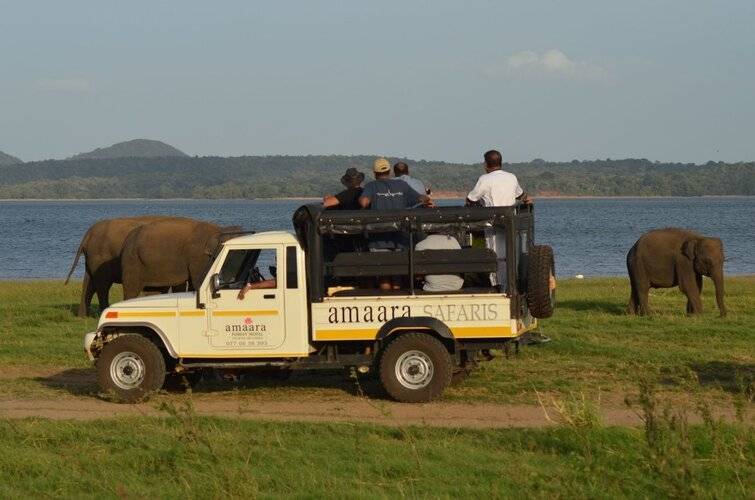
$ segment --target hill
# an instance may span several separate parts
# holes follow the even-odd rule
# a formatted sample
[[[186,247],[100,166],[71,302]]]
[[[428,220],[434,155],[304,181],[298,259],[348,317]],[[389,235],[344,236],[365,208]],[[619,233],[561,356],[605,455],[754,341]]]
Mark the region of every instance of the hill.
[[[0,166],[17,164],[24,163],[20,159],[0,151]]]
[[[78,154],[68,159],[70,160],[99,159],[128,158],[152,158],[175,157],[185,157],[189,156],[177,149],[160,141],[145,139],[135,139],[128,141],[122,142],[103,148],[98,148],[90,152]]]
[[[371,178],[371,166],[374,156],[270,156],[129,158],[52,160],[0,167],[0,198],[240,198],[317,197],[342,189],[338,181],[346,168],[355,167]],[[713,195],[755,195],[755,162],[700,164],[658,163],[642,159],[561,162],[532,161],[505,165],[506,169],[515,173],[524,189],[536,195],[591,196],[690,196]],[[411,166],[411,173],[433,188],[433,192],[464,193],[472,187],[483,170],[479,164],[460,164],[432,161],[405,160]]]

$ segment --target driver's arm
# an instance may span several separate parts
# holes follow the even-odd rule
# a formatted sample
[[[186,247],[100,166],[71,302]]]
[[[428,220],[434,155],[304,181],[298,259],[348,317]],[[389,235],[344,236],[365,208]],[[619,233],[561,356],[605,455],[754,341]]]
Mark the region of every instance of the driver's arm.
[[[267,279],[269,280],[264,280],[253,283],[247,283],[239,292],[237,296],[238,300],[243,300],[246,294],[249,290],[258,289],[266,289],[277,288],[277,279]]]

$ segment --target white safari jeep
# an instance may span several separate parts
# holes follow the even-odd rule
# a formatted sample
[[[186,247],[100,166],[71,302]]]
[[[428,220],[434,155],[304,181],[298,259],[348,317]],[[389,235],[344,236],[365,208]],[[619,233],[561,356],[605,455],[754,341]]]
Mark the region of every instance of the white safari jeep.
[[[490,350],[502,348],[536,326],[536,318],[551,316],[554,306],[554,265],[551,247],[534,245],[534,221],[532,207],[470,208],[451,207],[392,211],[322,211],[319,206],[302,206],[294,215],[295,234],[284,232],[246,234],[226,241],[218,250],[198,291],[148,296],[117,303],[103,311],[96,331],[85,335],[84,350],[96,364],[100,388],[129,403],[165,386],[196,382],[205,368],[236,373],[261,367],[276,367],[282,370],[349,367],[364,373],[376,370],[387,393],[400,402],[422,402],[438,397],[454,378],[462,379],[479,361],[491,358]],[[457,250],[413,250],[415,242],[426,235],[438,232],[455,235],[463,247]],[[457,291],[428,292],[421,289],[421,276],[455,274],[464,278],[464,286]],[[376,234],[388,232],[406,240],[407,251],[368,252],[365,243]],[[508,259],[503,261],[479,242],[484,231],[505,231]],[[263,281],[262,265],[270,270],[269,288],[252,289],[240,300],[237,292],[248,282]],[[490,286],[490,273],[496,273],[498,262],[505,262],[508,284],[504,289]],[[404,289],[387,291],[377,290],[376,277],[392,276]]]

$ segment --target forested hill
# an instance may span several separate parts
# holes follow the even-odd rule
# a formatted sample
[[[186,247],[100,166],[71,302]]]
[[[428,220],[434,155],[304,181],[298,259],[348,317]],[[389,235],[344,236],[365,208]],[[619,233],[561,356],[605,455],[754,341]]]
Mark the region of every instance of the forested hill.
[[[278,156],[134,158],[52,160],[0,166],[0,198],[253,198],[322,196],[340,189],[339,179],[347,167],[356,167],[371,178],[371,166],[374,156]],[[653,162],[642,159],[575,161],[565,163],[536,161],[506,165],[506,169],[516,174],[525,190],[536,195],[594,196],[652,196],[755,195],[755,162],[728,164],[710,162],[704,165]],[[428,161],[409,161],[412,174],[432,186],[434,193],[445,192],[463,193],[470,189],[482,171],[482,166]]]
[[[16,164],[23,163],[21,160],[15,157],[0,151],[0,166]]]
[[[132,158],[132,157],[149,158],[178,157],[186,157],[187,155],[181,151],[163,142],[154,140],[144,139],[135,139],[128,141],[117,143],[105,148],[98,148],[90,152],[77,154],[70,158],[70,160],[95,159]]]

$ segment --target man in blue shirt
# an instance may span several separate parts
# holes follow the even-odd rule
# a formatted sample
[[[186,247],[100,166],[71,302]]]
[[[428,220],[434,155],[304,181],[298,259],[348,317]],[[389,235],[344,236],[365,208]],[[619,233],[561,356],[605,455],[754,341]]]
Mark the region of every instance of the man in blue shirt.
[[[410,208],[420,204],[432,207],[432,201],[428,196],[417,192],[402,180],[390,178],[390,164],[386,158],[379,158],[374,161],[373,170],[376,179],[365,186],[359,199],[360,206],[365,209],[385,210]],[[407,247],[407,237],[403,232],[373,233],[368,243],[369,250],[373,252],[403,250]],[[399,289],[399,280],[395,277],[386,276],[379,279],[379,287],[384,290]]]
[[[402,180],[390,178],[390,164],[386,158],[379,158],[374,161],[373,170],[376,179],[365,186],[359,199],[360,207],[382,210],[387,209],[401,209],[410,208],[420,204],[431,205],[431,200],[427,195],[418,193]]]

